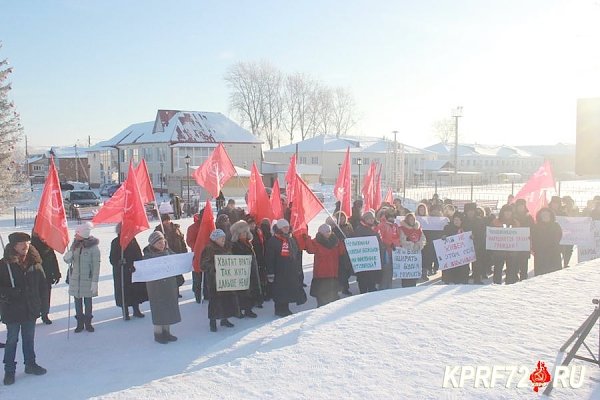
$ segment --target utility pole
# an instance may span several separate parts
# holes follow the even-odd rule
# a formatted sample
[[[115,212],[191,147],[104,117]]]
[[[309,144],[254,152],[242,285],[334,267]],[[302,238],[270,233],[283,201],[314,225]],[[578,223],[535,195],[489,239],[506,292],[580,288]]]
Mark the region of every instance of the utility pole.
[[[398,178],[397,171],[398,161],[397,140],[397,135],[398,131],[394,130],[396,131],[393,131],[394,137],[394,141],[393,156],[394,160],[393,165],[393,191],[398,189],[397,184],[398,181],[397,176]]]
[[[463,107],[461,106],[457,106],[453,111],[453,116],[455,120],[455,135],[454,156],[454,172],[455,176],[457,175],[458,171],[458,119],[463,116],[462,115],[462,111]]]

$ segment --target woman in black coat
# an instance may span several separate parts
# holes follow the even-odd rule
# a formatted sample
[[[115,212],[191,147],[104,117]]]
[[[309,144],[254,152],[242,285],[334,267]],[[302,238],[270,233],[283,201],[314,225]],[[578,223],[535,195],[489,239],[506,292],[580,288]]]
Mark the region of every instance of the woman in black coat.
[[[240,220],[231,226],[232,239],[231,250],[231,254],[236,255],[252,256],[250,280],[250,286],[248,290],[239,292],[238,296],[240,304],[240,309],[244,312],[243,316],[256,319],[257,315],[252,310],[253,306],[262,305],[263,290],[259,280],[259,270],[257,262],[257,258],[252,243],[253,236],[250,230],[250,226],[246,221]]]
[[[354,230],[354,237],[366,237],[373,236],[377,237],[379,245],[381,260],[383,257],[384,247],[380,236],[374,229],[376,222],[373,212],[369,211],[362,215],[360,222]],[[357,279],[360,293],[372,292],[377,290],[376,286],[381,280],[382,270],[372,270],[368,271],[356,272]]]
[[[35,232],[32,232],[31,243],[37,250],[42,260],[42,265],[46,279],[48,289],[47,308],[41,309],[41,319],[46,324],[52,324],[52,321],[48,317],[51,295],[52,284],[58,284],[61,278],[61,275],[56,256],[54,250],[47,245]]]
[[[469,279],[469,264],[465,264],[451,269],[442,270],[442,280],[444,283],[467,284]],[[444,227],[443,234],[443,238],[463,233],[463,229],[462,225],[464,220],[464,214],[457,212],[453,215],[450,223]]]
[[[346,214],[342,211],[338,211],[333,214],[333,219],[327,222],[332,228],[334,235],[343,243],[346,238],[350,238],[354,236],[354,231],[351,224],[348,222]],[[339,257],[338,282],[339,280],[340,289],[342,293],[349,296],[353,294],[349,289],[349,279],[354,273],[350,259],[346,251]]]
[[[534,272],[536,276],[547,273],[557,271],[561,269],[561,245],[559,244],[562,237],[562,230],[560,226],[556,221],[555,215],[551,209],[547,208],[542,208],[537,215],[536,221],[531,230],[532,250],[534,254]]]
[[[135,238],[128,245],[123,254],[125,261],[125,265],[121,268],[121,256],[120,233],[121,224],[117,224],[116,229],[118,235],[111,243],[110,258],[110,262],[113,268],[114,296],[117,307],[123,307],[122,295],[123,296],[121,269],[123,268],[125,273],[123,277],[125,298],[125,319],[130,320],[128,307],[132,307],[134,317],[143,318],[144,314],[139,310],[139,305],[148,300],[148,295],[145,282],[132,283],[132,274],[135,270],[133,263],[144,258],[141,250]]]

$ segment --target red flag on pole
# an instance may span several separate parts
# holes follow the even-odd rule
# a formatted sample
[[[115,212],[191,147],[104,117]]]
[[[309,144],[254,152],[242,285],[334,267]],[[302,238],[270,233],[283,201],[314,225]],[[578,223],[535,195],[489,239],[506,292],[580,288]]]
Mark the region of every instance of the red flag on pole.
[[[362,190],[364,209],[366,211],[374,209],[374,199],[375,185],[376,165],[372,162],[365,177],[364,184]]]
[[[122,250],[127,247],[136,234],[149,228],[149,224],[145,208],[140,193],[140,189],[137,180],[136,172],[131,161],[130,164],[127,178],[123,185],[124,189],[123,217],[120,235],[120,243]]]
[[[381,187],[381,164],[379,164],[379,167],[376,166],[376,174],[374,183],[373,204],[375,210],[378,210],[381,206],[382,202]]]
[[[294,197],[291,210],[291,222],[292,232],[302,231],[306,231],[308,223],[325,207],[323,205],[301,177],[297,175],[295,180]]]
[[[136,174],[137,181],[140,189],[140,193],[141,199],[144,204],[155,201],[155,196],[151,181],[150,180],[146,162],[143,158],[135,170]]]
[[[200,260],[202,251],[210,239],[210,235],[216,228],[210,199],[208,198],[205,205],[200,225],[193,249],[194,255],[192,264],[195,272],[201,272],[200,267]]]
[[[344,161],[340,169],[338,177],[334,186],[334,195],[340,202],[340,210],[344,212],[348,217],[351,215],[351,198],[352,194],[351,187],[351,174],[350,153],[348,147]]]
[[[38,212],[33,230],[49,247],[63,254],[69,242],[66,216],[58,175],[52,156],[50,160],[49,170],[40,201]]]
[[[269,197],[255,162],[253,162],[249,183],[248,196],[248,211],[259,223],[265,218],[272,220],[272,211]]]
[[[273,219],[279,219],[283,218],[283,209],[281,201],[280,190],[278,179],[275,179],[272,189],[270,201],[271,208],[273,215],[272,214]],[[257,221],[258,225],[262,221]]]
[[[236,175],[236,170],[223,145],[220,142],[213,152],[205,162],[198,168],[192,174],[198,184],[207,190],[214,198],[218,197],[220,192],[227,181],[232,177]]]
[[[383,201],[388,203],[390,205],[394,204],[393,203],[393,195],[392,188],[390,187],[387,192],[385,197]]]
[[[515,197],[515,199],[525,199],[530,213],[534,218],[539,210],[540,209],[547,205],[546,193],[546,189],[555,188],[555,182],[553,176],[551,165],[549,161],[545,161],[543,165],[537,170],[525,184]]]
[[[289,203],[294,198],[295,180],[297,175],[297,163],[296,156],[295,154],[291,157],[289,166],[285,177],[286,187],[286,195]]]

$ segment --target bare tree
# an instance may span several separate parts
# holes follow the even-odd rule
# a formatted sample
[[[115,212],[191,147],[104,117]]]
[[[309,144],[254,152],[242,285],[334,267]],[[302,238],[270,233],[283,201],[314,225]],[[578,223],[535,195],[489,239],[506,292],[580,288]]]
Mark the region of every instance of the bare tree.
[[[454,123],[452,118],[446,118],[437,120],[433,124],[433,129],[435,137],[441,141],[442,143],[447,144],[453,141],[455,133],[455,128]]]
[[[347,134],[350,129],[356,124],[356,108],[354,99],[350,90],[341,87],[337,87],[332,92],[332,122],[337,138],[342,134]]]
[[[325,134],[329,133],[333,123],[333,109],[334,107],[333,90],[329,87],[323,85],[319,85],[315,92],[315,95],[313,100],[314,110],[317,119],[315,132],[313,132],[313,138],[319,131]]]
[[[289,137],[290,143],[293,143],[296,130],[299,123],[299,111],[297,98],[302,84],[303,75],[298,73],[286,76],[283,86],[283,99],[282,104],[283,108],[282,113],[282,126]]]
[[[318,88],[318,83],[313,79],[305,75],[302,75],[302,79],[298,81],[298,86],[296,94],[296,105],[298,113],[298,129],[300,130],[301,140],[305,140],[310,135],[316,131],[317,122],[316,109],[317,105],[315,96]]]
[[[230,67],[224,78],[230,89],[230,109],[239,116],[243,123],[247,122],[250,126],[251,131],[255,136],[260,136],[261,117],[262,109],[261,111],[262,96],[260,84],[258,77],[258,64],[251,62],[238,62]]]
[[[260,64],[259,77],[260,86],[262,94],[260,106],[261,114],[261,121],[260,130],[269,144],[270,149],[273,149],[275,141],[280,144],[279,135],[281,130],[282,114],[283,107],[282,88],[283,75],[278,69],[267,63]]]

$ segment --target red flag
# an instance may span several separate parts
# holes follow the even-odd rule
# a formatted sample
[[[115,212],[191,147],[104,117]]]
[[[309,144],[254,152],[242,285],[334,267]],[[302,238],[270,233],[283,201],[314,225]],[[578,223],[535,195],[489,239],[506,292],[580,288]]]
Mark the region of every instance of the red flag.
[[[216,229],[210,198],[208,198],[205,205],[197,236],[193,248],[194,255],[192,264],[195,272],[200,273],[200,260],[202,252],[210,239],[210,234]]]
[[[302,231],[306,231],[307,225],[324,207],[323,205],[307,185],[301,177],[297,175],[295,179],[294,198],[291,210],[291,223],[292,232]]]
[[[122,249],[125,249],[134,237],[137,234],[149,228],[149,224],[145,208],[141,197],[135,169],[130,161],[128,176],[123,185],[124,189],[123,217],[120,235],[120,244]]]
[[[338,177],[334,186],[334,195],[340,202],[340,210],[344,212],[347,216],[351,216],[351,198],[352,194],[351,187],[351,174],[350,153],[348,147],[344,161],[340,169]]]
[[[375,185],[376,165],[372,162],[365,177],[365,179],[362,190],[364,209],[366,211],[374,209],[374,199]]]
[[[205,162],[198,168],[192,174],[198,184],[207,190],[214,198],[218,197],[220,192],[227,181],[232,177],[236,175],[236,170],[223,145],[220,142],[213,152]]]
[[[140,193],[141,199],[144,204],[155,201],[155,196],[151,181],[150,180],[148,171],[146,163],[143,158],[135,170],[136,174],[137,181],[140,189]]]
[[[270,201],[271,208],[273,215],[272,214],[273,219],[279,219],[283,218],[283,209],[281,201],[280,190],[278,179],[275,179],[272,189]],[[256,222],[260,224],[260,220]]]
[[[377,172],[375,177],[374,186],[373,201],[374,209],[377,210],[381,207],[382,202],[381,187],[381,165],[380,163],[379,168],[376,167]]]
[[[394,204],[393,203],[393,195],[392,188],[390,187],[387,192],[385,197],[383,201],[388,203],[390,205]]]
[[[554,189],[555,185],[551,165],[549,161],[545,161],[543,165],[537,170],[525,184],[515,197],[515,199],[525,199],[530,213],[534,218],[539,210],[540,209],[547,205],[546,194],[546,189],[550,188]]]
[[[286,187],[286,194],[288,202],[292,201],[294,197],[295,181],[297,174],[297,163],[296,156],[295,154],[291,157],[289,166],[285,177]]]
[[[69,242],[66,215],[57,171],[54,163],[53,156],[50,160],[49,170],[40,201],[38,212],[33,230],[49,247],[63,254]]]
[[[248,196],[248,211],[259,223],[265,218],[272,220],[272,211],[268,194],[266,191],[264,184],[255,163],[253,162],[249,183]]]

